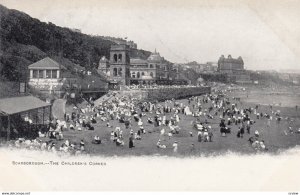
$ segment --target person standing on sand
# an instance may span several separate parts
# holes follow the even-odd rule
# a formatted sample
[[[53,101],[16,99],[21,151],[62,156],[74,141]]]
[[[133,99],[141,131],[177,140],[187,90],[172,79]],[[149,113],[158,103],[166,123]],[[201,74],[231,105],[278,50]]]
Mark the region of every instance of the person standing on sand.
[[[208,135],[209,141],[209,142],[213,142],[213,135],[212,131],[209,131]]]
[[[194,144],[191,144],[190,147],[190,152],[193,154],[195,152],[195,148]]]
[[[267,122],[267,126],[270,127],[271,125],[271,117],[268,117]]]
[[[236,137],[243,138],[243,136],[245,132],[245,124],[243,121],[242,124],[239,128],[239,130],[237,135],[238,136]]]
[[[173,152],[176,153],[177,153],[178,149],[178,144],[176,140],[173,144]]]
[[[250,134],[250,128],[251,130],[250,121],[249,119],[246,123],[248,123],[246,125],[247,133]]]
[[[202,140],[202,131],[198,131],[198,136],[197,134],[198,138],[198,142],[201,142]]]
[[[129,138],[129,148],[131,148],[135,147],[133,144],[133,137],[131,135]]]
[[[257,129],[254,134],[256,138],[259,138],[259,131]]]
[[[80,145],[80,150],[83,151],[85,150],[85,144],[83,140],[81,140]]]

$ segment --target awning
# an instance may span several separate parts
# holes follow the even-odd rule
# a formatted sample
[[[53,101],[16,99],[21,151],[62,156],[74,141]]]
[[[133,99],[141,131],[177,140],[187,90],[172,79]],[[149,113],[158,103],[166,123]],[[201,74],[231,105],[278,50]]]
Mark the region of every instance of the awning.
[[[23,97],[18,97],[6,98],[0,99],[0,114],[10,115],[27,111],[40,108],[51,106],[51,104],[45,102],[35,97],[31,96],[25,96]]]

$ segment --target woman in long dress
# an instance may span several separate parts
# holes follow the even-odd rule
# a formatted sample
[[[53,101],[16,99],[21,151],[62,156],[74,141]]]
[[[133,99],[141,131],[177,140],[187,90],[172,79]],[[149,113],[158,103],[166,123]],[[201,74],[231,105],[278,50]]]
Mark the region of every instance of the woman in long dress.
[[[134,147],[133,143],[133,139],[131,135],[129,138],[129,148],[133,148]]]

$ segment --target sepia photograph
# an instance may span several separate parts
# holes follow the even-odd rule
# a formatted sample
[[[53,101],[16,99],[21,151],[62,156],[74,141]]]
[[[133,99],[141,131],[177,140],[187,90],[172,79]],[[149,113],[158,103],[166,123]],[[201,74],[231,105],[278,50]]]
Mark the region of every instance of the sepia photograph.
[[[275,192],[291,195],[298,195],[300,188],[300,43],[300,0],[184,0],[6,0],[0,0],[0,191],[2,195],[58,193],[76,192],[86,194],[94,192],[197,192],[201,193],[212,192],[266,193]]]

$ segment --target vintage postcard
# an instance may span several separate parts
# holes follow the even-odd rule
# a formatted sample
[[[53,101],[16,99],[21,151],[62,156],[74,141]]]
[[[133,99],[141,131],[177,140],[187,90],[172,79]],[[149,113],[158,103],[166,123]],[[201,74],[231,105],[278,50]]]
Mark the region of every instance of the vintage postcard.
[[[283,194],[296,195],[300,189],[300,45],[300,1],[292,0],[146,0],[0,0],[0,191],[3,195],[56,193],[129,192],[173,192],[258,193],[279,192]]]

